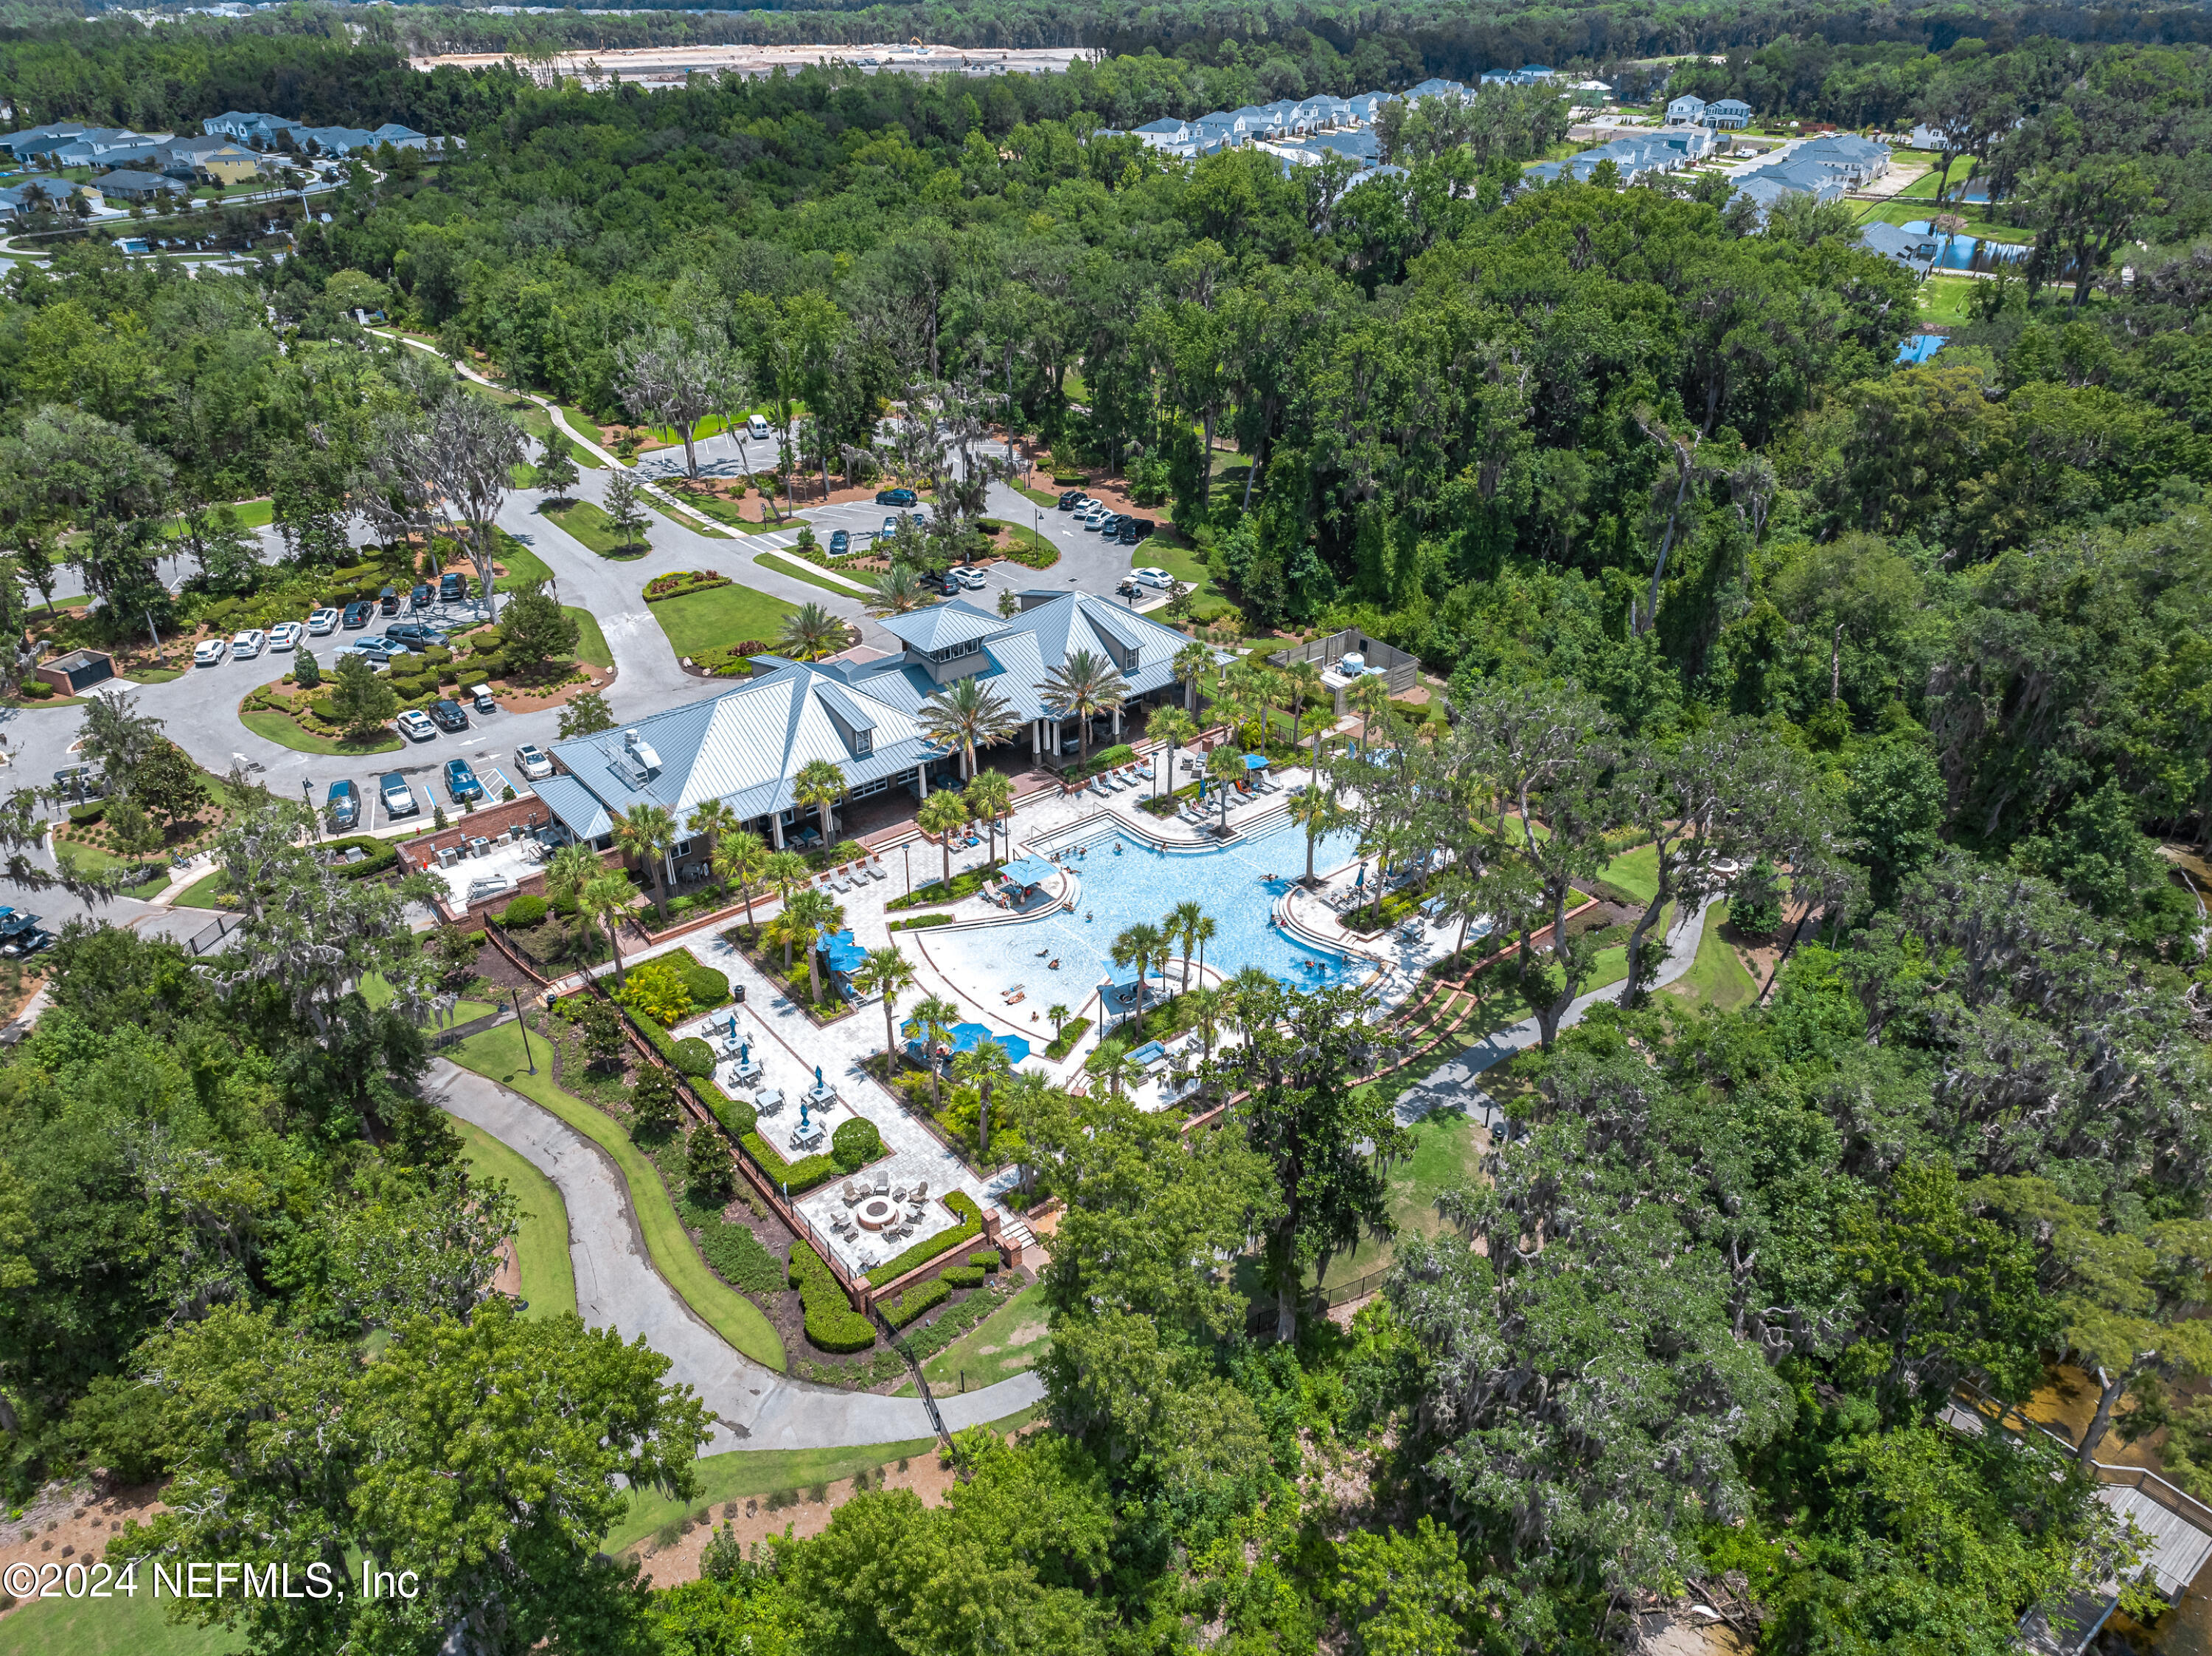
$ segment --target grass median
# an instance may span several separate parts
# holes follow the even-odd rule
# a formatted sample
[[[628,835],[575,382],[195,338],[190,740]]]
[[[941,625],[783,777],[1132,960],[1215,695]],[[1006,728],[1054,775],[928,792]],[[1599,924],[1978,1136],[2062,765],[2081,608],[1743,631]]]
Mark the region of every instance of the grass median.
[[[515,1243],[520,1296],[526,1303],[526,1318],[535,1320],[571,1313],[578,1308],[569,1240],[569,1224],[564,1201],[551,1181],[523,1156],[479,1126],[457,1119],[454,1124],[463,1140],[465,1159],[475,1174],[503,1180],[522,1212]]]
[[[659,1272],[695,1313],[737,1350],[781,1373],[787,1365],[781,1338],[762,1310],[713,1275],[684,1230],[656,1169],[617,1124],[595,1108],[556,1086],[544,1067],[550,1055],[541,1040],[533,1047],[542,1066],[537,1075],[529,1074],[520,1025],[509,1022],[467,1039],[447,1052],[456,1062],[518,1091],[596,1143],[614,1160],[626,1183],[635,1217]]]
[[[857,598],[865,596],[852,586],[833,579],[816,567],[768,551],[755,554],[754,563],[773,573],[799,580],[847,599]]]

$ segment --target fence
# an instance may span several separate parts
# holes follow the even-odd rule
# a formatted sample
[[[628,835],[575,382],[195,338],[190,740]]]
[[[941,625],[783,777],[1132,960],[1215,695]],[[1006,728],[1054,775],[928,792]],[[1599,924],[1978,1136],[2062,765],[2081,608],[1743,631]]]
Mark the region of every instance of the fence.
[[[211,924],[186,940],[186,946],[190,953],[198,955],[216,944],[242,924],[242,917],[235,914],[222,914]]]
[[[679,1099],[697,1123],[714,1129],[729,1142],[736,1165],[793,1235],[812,1247],[847,1295],[855,1311],[871,1312],[872,1293],[843,1265],[830,1246],[744,1143],[727,1130],[692,1086],[690,1079],[665,1064],[626,1007],[616,1001],[596,976],[586,980],[586,992],[598,996],[617,1013],[625,1034],[641,1062],[659,1065],[672,1071]]]

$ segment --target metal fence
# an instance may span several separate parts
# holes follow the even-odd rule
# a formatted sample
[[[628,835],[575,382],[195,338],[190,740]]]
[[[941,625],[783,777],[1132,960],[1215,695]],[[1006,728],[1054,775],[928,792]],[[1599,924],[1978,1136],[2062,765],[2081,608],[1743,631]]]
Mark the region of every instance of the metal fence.
[[[243,922],[242,917],[235,914],[222,914],[212,923],[185,941],[190,953],[198,955],[216,946],[231,932],[236,930]]]

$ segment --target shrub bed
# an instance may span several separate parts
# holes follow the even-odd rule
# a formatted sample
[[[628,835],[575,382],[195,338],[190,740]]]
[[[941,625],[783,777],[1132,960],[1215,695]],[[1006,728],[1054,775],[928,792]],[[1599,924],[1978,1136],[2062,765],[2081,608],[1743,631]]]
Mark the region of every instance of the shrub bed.
[[[751,1153],[769,1178],[795,1196],[840,1175],[836,1163],[830,1155],[817,1155],[805,1157],[795,1162],[787,1162],[756,1129],[740,1134],[741,1143]]]
[[[945,1205],[959,1216],[960,1222],[955,1228],[921,1241],[869,1272],[871,1281],[890,1282],[981,1233],[983,1218],[980,1210],[966,1193],[955,1190],[945,1198]]]
[[[896,1301],[880,1303],[878,1308],[886,1321],[895,1329],[902,1328],[950,1297],[954,1285],[946,1280],[949,1272],[924,1283],[916,1284]]]
[[[851,1173],[881,1156],[884,1149],[879,1131],[866,1118],[855,1116],[838,1125],[831,1137],[831,1157],[842,1172]]]
[[[970,1265],[948,1267],[937,1280],[954,1287],[965,1288],[979,1286],[984,1280],[987,1273],[981,1267]]]
[[[713,570],[677,572],[654,578],[646,585],[643,593],[646,602],[652,603],[732,584],[729,579]]]
[[[357,880],[374,877],[390,872],[400,860],[396,844],[364,834],[326,840],[323,849],[334,854],[356,846],[366,853],[363,860],[354,863],[333,863],[333,870],[343,878]]]
[[[948,913],[938,913],[891,922],[886,929],[890,931],[912,931],[933,928],[951,923],[956,917]]]
[[[527,929],[542,924],[548,916],[549,907],[545,898],[536,894],[524,894],[513,900],[500,915],[499,925],[510,929]]]
[[[682,1075],[695,1081],[713,1076],[715,1062],[712,1048],[706,1041],[696,1037],[675,1040],[650,1017],[635,1017],[631,1026],[640,1031],[664,1060]]]
[[[730,984],[726,974],[702,963],[687,949],[680,949],[664,957],[677,967],[696,1012],[719,1007],[731,999]]]
[[[1026,546],[1018,543],[1008,544],[1002,551],[1002,555],[1027,567],[1041,570],[1053,567],[1060,560],[1060,551],[1050,541],[1035,541]]]
[[[835,1353],[859,1352],[874,1344],[878,1337],[872,1323],[851,1307],[830,1267],[808,1244],[795,1240],[792,1247],[787,1276],[791,1286],[801,1295],[805,1338],[818,1349]]]
[[[1045,1054],[1048,1059],[1057,1059],[1066,1057],[1067,1053],[1089,1029],[1091,1021],[1086,1017],[1077,1017],[1063,1026],[1060,1031],[1046,1046]]]
[[[949,891],[940,881],[917,887],[911,895],[892,899],[884,904],[887,910],[899,910],[956,901],[974,893],[996,875],[1003,864],[1002,860],[994,860],[984,867],[956,874]]]

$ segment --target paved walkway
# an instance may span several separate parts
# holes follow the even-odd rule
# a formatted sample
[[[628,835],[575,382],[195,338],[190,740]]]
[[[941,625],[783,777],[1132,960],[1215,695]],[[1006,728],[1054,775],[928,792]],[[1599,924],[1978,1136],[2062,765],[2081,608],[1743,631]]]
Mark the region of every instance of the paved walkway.
[[[605,1154],[554,1116],[515,1092],[441,1059],[433,1062],[429,1081],[447,1111],[482,1128],[519,1152],[554,1181],[567,1204],[580,1314],[589,1326],[613,1329],[626,1339],[641,1338],[672,1362],[666,1380],[691,1386],[719,1418],[704,1453],[744,1449],[854,1447],[930,1437],[933,1431],[921,1401],[811,1386],[769,1370],[732,1350],[696,1316],[654,1269],[634,1218],[622,1176]],[[1042,1398],[1042,1381],[1026,1373],[978,1391],[940,1398],[939,1408],[951,1430],[1003,1418]]]
[[[1483,1071],[1540,1041],[1540,1028],[1533,1016],[1484,1038],[1434,1071],[1399,1100],[1396,1113],[1407,1124],[1438,1109],[1459,1108],[1495,1131],[1504,1113],[1476,1079]],[[1683,977],[1694,963],[1707,913],[1716,899],[1709,899],[1693,913],[1680,919],[1665,939],[1668,952],[1651,986],[1661,989]],[[1621,986],[1617,983],[1577,998],[1561,1018],[1561,1028],[1576,1025],[1594,1005],[1619,1001]]]

